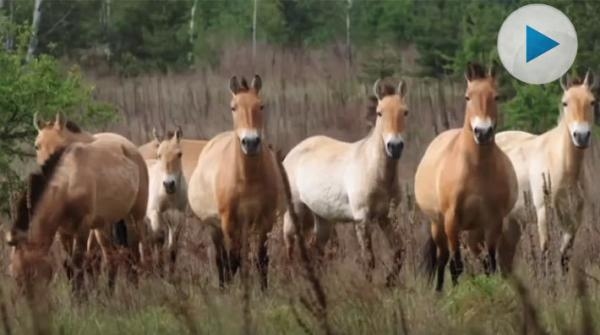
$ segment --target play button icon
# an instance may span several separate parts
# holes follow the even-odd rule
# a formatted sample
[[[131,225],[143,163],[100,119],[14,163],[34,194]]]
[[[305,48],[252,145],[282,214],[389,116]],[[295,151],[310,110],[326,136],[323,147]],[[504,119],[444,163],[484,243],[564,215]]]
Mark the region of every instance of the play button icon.
[[[526,27],[526,62],[529,62],[559,45],[559,43],[545,35],[541,33],[528,25]]]
[[[569,19],[559,10],[551,6],[538,4],[524,6],[513,12],[506,18],[499,31],[497,44],[499,56],[503,65],[509,73],[521,81],[531,84],[543,84],[551,82],[559,78],[570,69],[575,59],[577,52],[577,38],[575,28]]]

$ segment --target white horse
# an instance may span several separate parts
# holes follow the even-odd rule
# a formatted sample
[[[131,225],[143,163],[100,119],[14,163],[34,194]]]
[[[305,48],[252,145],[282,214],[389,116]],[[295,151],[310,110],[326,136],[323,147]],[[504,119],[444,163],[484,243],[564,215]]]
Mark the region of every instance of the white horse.
[[[378,222],[395,254],[393,270],[388,279],[388,284],[395,280],[401,266],[402,243],[401,238],[391,225],[388,215],[390,202],[398,193],[397,166],[404,147],[405,118],[408,112],[405,101],[406,85],[402,82],[395,88],[387,85],[380,87],[378,80],[372,88],[378,101],[377,106],[371,111],[377,115],[373,129],[367,137],[357,142],[349,143],[340,141],[324,136],[314,136],[303,141],[293,148],[286,157],[283,163],[289,177],[294,206],[299,216],[303,229],[307,232],[312,228],[314,219],[315,244],[320,254],[329,238],[335,222],[354,222],[367,269],[367,278],[371,280],[371,270],[376,266],[371,242],[370,221]],[[289,258],[293,255],[295,228],[287,212],[284,218],[284,237]]]
[[[504,244],[500,246],[509,257],[510,262],[506,265],[510,272],[517,243],[520,235],[519,222],[524,220],[525,203],[524,192],[531,194],[533,205],[536,211],[540,246],[545,259],[548,248],[547,210],[545,204],[545,189],[550,188],[549,198],[552,206],[556,211],[563,235],[560,249],[563,272],[568,270],[569,252],[572,247],[574,236],[582,221],[583,207],[586,186],[582,179],[583,161],[585,152],[591,142],[591,132],[594,121],[594,106],[596,102],[592,90],[589,70],[582,82],[574,81],[568,85],[565,77],[561,78],[560,83],[563,90],[561,113],[558,125],[552,129],[540,135],[535,135],[520,131],[507,131],[496,134],[496,143],[509,157],[518,176],[519,198],[509,218],[504,234]],[[574,209],[575,213],[568,213],[569,207]]]
[[[183,173],[182,164],[182,153],[180,142],[183,132],[179,129],[163,140],[156,138],[159,144],[157,151],[157,159],[146,160],[149,174],[149,193],[147,215],[149,235],[146,239],[150,248],[145,251],[145,258],[150,250],[158,251],[159,265],[162,265],[163,257],[161,250],[165,246],[170,259],[171,272],[174,270],[177,253],[177,245],[182,223],[185,219],[185,213],[188,204],[187,191],[187,183]],[[174,212],[177,216],[176,218],[166,219],[167,212]]]

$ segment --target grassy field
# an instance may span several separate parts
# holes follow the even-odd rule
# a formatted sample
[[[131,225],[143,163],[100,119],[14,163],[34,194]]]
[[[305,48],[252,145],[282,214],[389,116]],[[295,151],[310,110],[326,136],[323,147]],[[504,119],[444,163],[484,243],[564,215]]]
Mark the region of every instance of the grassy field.
[[[6,334],[161,334],[172,333],[217,334],[243,333],[262,334],[317,334],[331,332],[337,334],[590,334],[600,327],[600,261],[600,231],[598,227],[600,192],[596,188],[588,200],[585,221],[576,238],[572,272],[564,277],[559,270],[558,246],[560,237],[556,222],[550,222],[552,265],[547,268],[540,262],[535,224],[527,225],[518,251],[516,278],[484,277],[479,260],[466,256],[467,270],[457,287],[452,287],[448,279],[444,293],[436,294],[419,270],[421,248],[425,240],[426,223],[415,207],[412,195],[412,179],[416,166],[428,143],[442,130],[462,124],[464,83],[460,82],[407,78],[409,106],[407,149],[401,161],[400,171],[403,194],[399,207],[391,210],[395,227],[403,233],[405,252],[400,284],[393,288],[384,287],[384,274],[391,265],[390,250],[377,228],[373,236],[377,262],[373,284],[367,282],[362,270],[358,243],[351,225],[337,225],[338,243],[328,250],[328,260],[318,277],[326,297],[326,308],[321,308],[315,295],[314,282],[308,279],[299,263],[289,264],[283,252],[280,223],[273,231],[269,243],[271,261],[269,290],[261,293],[254,270],[251,274],[248,296],[238,276],[230,288],[222,291],[218,288],[212,248],[207,232],[191,221],[186,225],[176,277],[170,280],[148,275],[135,286],[120,278],[115,292],[109,296],[103,284],[91,290],[85,300],[74,299],[63,272],[58,272],[47,291],[30,301],[17,292],[11,279],[4,275],[0,278],[0,331]],[[231,127],[226,86],[229,75],[260,73],[265,81],[263,90],[268,112],[267,138],[285,152],[305,137],[322,133],[348,140],[358,139],[367,133],[365,107],[372,82],[347,73],[343,62],[330,55],[314,54],[298,55],[267,49],[254,69],[242,56],[231,53],[216,70],[126,79],[113,77],[90,77],[97,87],[97,97],[117,105],[121,118],[106,129],[122,133],[138,143],[148,142],[153,125],[160,129],[182,125],[186,137],[208,138]],[[594,142],[587,155],[585,180],[594,183],[593,167],[600,165],[600,147]],[[7,264],[8,249],[1,245],[2,264]],[[53,251],[57,269],[62,254],[56,247]]]

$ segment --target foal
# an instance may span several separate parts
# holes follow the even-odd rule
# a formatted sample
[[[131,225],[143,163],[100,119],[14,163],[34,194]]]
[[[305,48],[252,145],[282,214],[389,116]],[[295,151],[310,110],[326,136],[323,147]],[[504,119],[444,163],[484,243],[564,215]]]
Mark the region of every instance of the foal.
[[[157,152],[157,159],[146,160],[150,180],[147,212],[150,234],[146,239],[151,249],[158,252],[159,264],[162,264],[163,257],[160,249],[166,245],[166,251],[169,256],[171,273],[174,271],[177,253],[177,243],[181,227],[181,222],[185,220],[185,213],[187,206],[187,183],[182,170],[182,150],[180,144],[182,133],[180,127],[165,140],[155,139],[160,142]],[[164,217],[169,211],[179,214],[175,220],[169,220]]]
[[[417,204],[431,221],[431,237],[426,248],[425,259],[431,279],[437,267],[437,281],[436,290],[441,291],[443,287],[445,267],[449,257],[451,257],[450,270],[454,285],[463,270],[459,244],[459,233],[467,229],[482,233],[487,247],[488,255],[486,271],[493,272],[496,268],[496,249],[502,230],[503,219],[510,212],[517,198],[517,184],[515,172],[509,159],[494,142],[494,135],[497,119],[497,99],[495,79],[491,71],[487,74],[479,64],[469,64],[467,71],[466,109],[463,128],[446,131],[437,136],[429,145],[417,169],[415,177],[415,195]]]
[[[263,105],[258,94],[262,84],[261,78],[256,75],[249,86],[244,78],[239,83],[236,77],[231,78],[229,87],[232,95],[231,106],[234,130],[219,134],[209,141],[200,155],[195,169],[190,180],[188,196],[191,209],[200,220],[214,227],[213,240],[215,247],[220,287],[229,281],[240,265],[241,261],[243,246],[252,231],[257,237],[258,250],[256,263],[260,274],[262,288],[266,290],[269,259],[267,248],[267,234],[272,230],[278,209],[283,213],[284,203],[282,181],[275,155],[264,143],[264,128]]]

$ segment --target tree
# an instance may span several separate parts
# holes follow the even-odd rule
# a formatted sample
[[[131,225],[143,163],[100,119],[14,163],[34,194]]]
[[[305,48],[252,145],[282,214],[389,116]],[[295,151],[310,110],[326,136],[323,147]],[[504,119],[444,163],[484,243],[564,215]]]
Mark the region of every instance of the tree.
[[[36,132],[32,123],[34,112],[48,120],[60,111],[76,121],[85,124],[102,124],[114,115],[111,106],[95,101],[92,96],[92,89],[86,85],[76,67],[65,71],[53,57],[45,55],[31,58],[29,62],[23,62],[27,56],[30,34],[29,27],[21,26],[16,29],[0,29],[0,32],[17,31],[17,43],[15,51],[0,50],[0,110],[0,211],[6,212],[10,192],[18,186],[19,176],[18,170],[25,159],[33,159],[32,145]],[[0,34],[1,39],[6,37]]]

